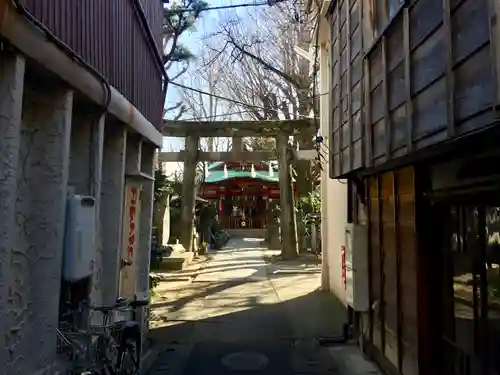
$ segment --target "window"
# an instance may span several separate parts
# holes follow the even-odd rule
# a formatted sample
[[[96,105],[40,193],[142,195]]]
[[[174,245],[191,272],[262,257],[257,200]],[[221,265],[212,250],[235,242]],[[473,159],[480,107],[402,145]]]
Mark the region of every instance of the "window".
[[[471,204],[450,206],[447,234],[448,239],[445,251],[445,264],[443,296],[444,307],[443,312],[445,354],[446,358],[445,362],[449,367],[445,374],[499,374],[500,362],[497,352],[500,339],[500,208],[496,206]]]

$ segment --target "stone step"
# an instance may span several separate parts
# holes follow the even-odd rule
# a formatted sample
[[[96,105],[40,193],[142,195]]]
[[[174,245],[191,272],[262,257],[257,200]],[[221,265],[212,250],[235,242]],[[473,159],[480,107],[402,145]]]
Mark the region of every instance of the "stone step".
[[[172,249],[171,254],[175,255],[173,256],[187,252],[182,244],[172,244],[167,246],[170,247]]]
[[[171,253],[171,255],[162,259],[159,266],[159,270],[179,271],[185,269],[192,261],[194,257],[194,252],[185,252],[178,254]]]

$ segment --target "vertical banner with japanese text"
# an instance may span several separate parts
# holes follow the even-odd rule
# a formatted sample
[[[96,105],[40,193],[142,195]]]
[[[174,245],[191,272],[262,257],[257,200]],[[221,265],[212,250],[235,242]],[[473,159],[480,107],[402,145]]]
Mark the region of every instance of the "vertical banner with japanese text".
[[[130,298],[134,297],[136,280],[138,271],[137,266],[137,255],[139,239],[139,231],[141,200],[141,195],[142,185],[140,182],[127,179],[125,185],[123,219],[122,247],[121,252],[120,292],[120,297]]]

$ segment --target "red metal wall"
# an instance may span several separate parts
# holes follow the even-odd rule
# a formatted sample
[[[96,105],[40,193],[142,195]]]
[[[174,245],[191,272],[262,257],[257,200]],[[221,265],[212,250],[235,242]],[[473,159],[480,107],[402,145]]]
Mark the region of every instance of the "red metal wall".
[[[157,127],[161,125],[163,108],[162,85],[162,74],[155,60],[154,54],[138,17],[134,11],[133,0],[27,0],[26,5],[29,11],[55,34],[104,75],[112,86],[117,89],[142,112],[145,117]],[[162,4],[160,0],[140,0],[144,9],[157,43],[161,43]]]
[[[161,0],[140,0],[141,3],[146,15],[147,19],[156,41],[161,51],[162,41],[162,36],[163,14],[163,6]]]

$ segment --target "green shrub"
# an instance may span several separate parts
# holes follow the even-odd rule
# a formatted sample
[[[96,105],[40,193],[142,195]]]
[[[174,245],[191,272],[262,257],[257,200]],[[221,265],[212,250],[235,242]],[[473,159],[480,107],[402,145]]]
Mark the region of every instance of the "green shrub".
[[[150,292],[149,294],[150,296],[154,296],[155,294],[154,289],[160,284],[161,278],[157,276],[149,275],[149,288]]]

